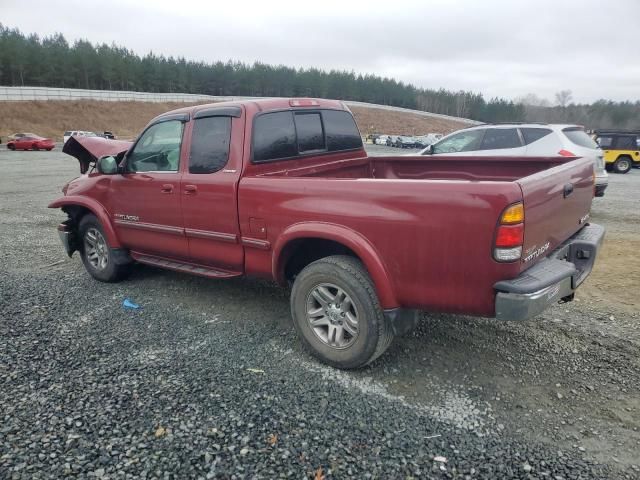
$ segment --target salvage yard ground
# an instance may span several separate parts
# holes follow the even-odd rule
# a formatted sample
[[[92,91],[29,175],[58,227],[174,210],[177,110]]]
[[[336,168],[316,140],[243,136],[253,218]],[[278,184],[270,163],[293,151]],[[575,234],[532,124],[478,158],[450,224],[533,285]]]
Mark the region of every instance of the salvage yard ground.
[[[65,257],[55,229],[63,214],[46,208],[65,182],[77,175],[78,163],[59,152],[9,152],[2,148],[0,158],[0,478],[60,477],[67,474],[98,477],[162,477],[178,472],[178,477],[235,477],[396,478],[452,477],[469,478],[640,478],[640,262],[640,169],[625,175],[611,175],[606,197],[593,200],[592,220],[608,227],[606,240],[594,271],[572,303],[556,306],[532,322],[508,323],[450,315],[425,314],[417,332],[396,340],[387,353],[370,367],[354,372],[335,371],[316,362],[300,348],[290,321],[287,291],[257,280],[217,281],[141,266],[122,284],[100,284],[89,277],[77,256]],[[124,310],[121,305],[126,297],[142,305],[141,311]],[[374,154],[397,153],[395,149],[371,147]],[[145,110],[144,121],[153,115]]]
[[[153,117],[170,110],[193,104],[183,103],[115,102],[82,100],[78,101],[36,101],[2,102],[0,120],[0,136],[4,144],[8,135],[21,131],[32,132],[61,142],[64,130],[82,130],[99,132],[110,131],[123,139],[134,138]],[[351,108],[362,134],[378,133],[415,135],[430,133],[449,133],[469,125],[455,120],[380,109],[355,106]]]

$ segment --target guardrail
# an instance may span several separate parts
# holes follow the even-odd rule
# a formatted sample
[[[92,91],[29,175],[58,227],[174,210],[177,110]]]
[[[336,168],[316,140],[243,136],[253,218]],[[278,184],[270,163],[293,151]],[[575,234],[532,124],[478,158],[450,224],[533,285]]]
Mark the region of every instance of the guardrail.
[[[179,93],[160,93],[125,91],[78,89],[43,87],[16,87],[0,86],[0,101],[62,101],[85,100],[110,101],[170,102],[181,102],[190,103],[201,102],[230,101],[257,98],[262,97],[218,96]],[[353,101],[344,101],[346,105],[368,108],[373,108],[410,113],[428,117],[453,120],[469,124],[475,124],[482,123],[473,120],[428,112],[384,105]]]

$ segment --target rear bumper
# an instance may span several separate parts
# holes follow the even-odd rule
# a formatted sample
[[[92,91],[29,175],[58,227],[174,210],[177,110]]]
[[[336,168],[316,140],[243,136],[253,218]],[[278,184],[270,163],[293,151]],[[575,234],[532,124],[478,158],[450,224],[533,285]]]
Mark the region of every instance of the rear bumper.
[[[556,249],[550,256],[544,259],[512,280],[498,282],[494,286],[496,293],[495,306],[496,318],[500,320],[526,320],[537,315],[554,303],[563,300],[568,301],[573,299],[574,292],[590,273],[603,240],[605,231],[601,225],[591,224],[586,226]]]

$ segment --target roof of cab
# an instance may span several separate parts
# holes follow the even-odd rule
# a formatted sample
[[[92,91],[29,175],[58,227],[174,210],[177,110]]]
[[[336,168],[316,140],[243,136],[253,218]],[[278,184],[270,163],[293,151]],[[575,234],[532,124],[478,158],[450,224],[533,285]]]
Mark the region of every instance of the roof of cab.
[[[163,113],[152,119],[150,124],[166,116],[180,114],[188,114],[191,119],[194,115],[199,111],[217,107],[252,106],[258,111],[264,111],[288,109],[323,108],[328,109],[349,110],[343,102],[338,100],[333,100],[310,98],[264,98],[260,99],[249,99],[234,101],[218,102],[184,107]],[[310,102],[314,105],[303,105],[299,106],[291,105],[295,102]]]

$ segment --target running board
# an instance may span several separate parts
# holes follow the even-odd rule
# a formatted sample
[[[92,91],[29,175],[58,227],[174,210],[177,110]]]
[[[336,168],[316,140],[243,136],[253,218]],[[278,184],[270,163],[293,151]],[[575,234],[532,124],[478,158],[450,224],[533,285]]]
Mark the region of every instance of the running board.
[[[221,270],[206,266],[193,264],[174,260],[170,260],[163,258],[134,252],[130,252],[131,257],[137,262],[149,265],[181,272],[212,278],[228,278],[241,276],[241,273]]]

